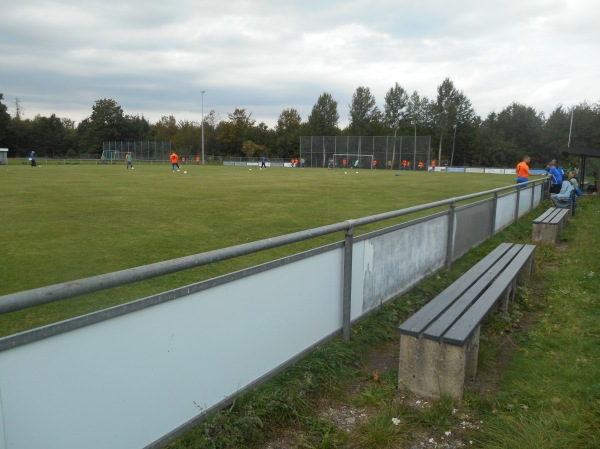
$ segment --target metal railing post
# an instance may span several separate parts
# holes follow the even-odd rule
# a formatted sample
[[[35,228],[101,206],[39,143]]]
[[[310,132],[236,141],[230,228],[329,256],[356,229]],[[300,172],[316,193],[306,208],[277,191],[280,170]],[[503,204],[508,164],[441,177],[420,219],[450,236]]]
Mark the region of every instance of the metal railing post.
[[[493,207],[491,225],[491,237],[495,236],[496,226],[496,219],[498,203],[498,192],[494,192],[493,203]]]
[[[520,196],[521,189],[519,188],[517,188],[517,194],[515,210],[515,218],[513,222],[514,223],[518,222],[519,216]]]
[[[450,269],[452,261],[452,257],[454,244],[454,223],[456,203],[454,198],[450,204],[448,219],[449,220],[448,225],[447,247],[446,252],[446,265],[447,269]]]
[[[352,269],[352,256],[354,228],[353,224],[345,231],[344,253],[343,276],[342,328],[343,340],[346,343],[350,341],[351,304]]]

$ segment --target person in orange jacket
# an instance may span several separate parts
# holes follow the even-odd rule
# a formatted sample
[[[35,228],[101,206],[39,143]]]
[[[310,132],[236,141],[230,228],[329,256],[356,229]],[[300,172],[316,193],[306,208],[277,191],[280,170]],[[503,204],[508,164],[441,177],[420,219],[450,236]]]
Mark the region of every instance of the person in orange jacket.
[[[180,171],[180,168],[178,162],[179,158],[177,154],[173,151],[170,157],[171,162],[172,166],[172,172],[176,171],[175,170],[175,167],[177,167],[177,170]]]

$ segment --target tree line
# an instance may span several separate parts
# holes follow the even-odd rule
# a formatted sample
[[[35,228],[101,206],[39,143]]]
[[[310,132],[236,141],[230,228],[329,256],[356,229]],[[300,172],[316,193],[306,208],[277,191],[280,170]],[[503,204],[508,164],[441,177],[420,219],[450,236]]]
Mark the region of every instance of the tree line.
[[[583,102],[568,108],[558,105],[548,116],[530,106],[512,102],[499,112],[492,112],[485,119],[478,116],[466,94],[447,77],[437,88],[436,98],[430,99],[415,91],[410,93],[397,83],[386,91],[382,109],[368,87],[361,86],[357,88],[348,107],[348,127],[340,128],[339,104],[327,91],[320,95],[307,118],[303,119],[295,108],[287,108],[282,111],[273,129],[263,122],[257,123],[246,109],[238,108],[223,118],[213,109],[204,118],[205,154],[220,156],[241,156],[252,157],[263,154],[273,158],[288,158],[299,155],[299,136],[328,136],[345,135],[368,136],[403,135],[432,135],[432,154],[442,154],[440,162],[458,166],[514,166],[526,153],[532,157],[534,166],[540,166],[552,158],[561,159],[561,150],[566,147],[569,139],[572,147],[600,148],[600,103]],[[72,119],[57,117],[54,113],[49,117],[38,115],[32,119],[25,119],[19,99],[15,100],[15,112],[12,116],[3,102],[4,96],[0,92],[0,147],[9,147],[9,157],[24,157],[33,149],[40,157],[76,157],[80,154],[101,154],[103,141],[170,141],[176,150],[189,155],[201,153],[202,124],[196,121],[178,120],[173,116],[163,116],[157,123],[151,123],[142,115],[127,115],[114,99],[100,99],[93,104],[91,115],[76,125]]]

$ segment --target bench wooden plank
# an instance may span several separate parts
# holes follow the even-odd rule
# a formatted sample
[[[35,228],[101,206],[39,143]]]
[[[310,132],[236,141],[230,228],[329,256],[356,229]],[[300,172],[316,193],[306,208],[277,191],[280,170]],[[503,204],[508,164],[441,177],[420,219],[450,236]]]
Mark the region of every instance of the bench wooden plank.
[[[556,224],[560,222],[568,213],[568,209],[555,207],[551,207],[537,218],[533,220],[533,224]]]
[[[449,307],[451,306],[461,292],[471,286],[486,272],[508,251],[514,246],[510,243],[502,243],[453,283],[398,327],[398,329],[401,333],[417,337],[440,315]]]
[[[566,209],[557,208],[556,212],[553,215],[551,219],[546,223],[553,224],[559,224],[569,215],[569,211],[570,210]]]
[[[544,212],[544,213],[535,219],[533,221],[534,224],[541,223],[543,222],[555,212],[553,211],[557,208],[552,207],[548,209]]]
[[[515,245],[506,253],[470,288],[466,289],[464,293],[422,333],[424,337],[435,340],[439,340],[444,334],[469,308],[472,304],[477,302],[479,297],[492,285],[494,281],[511,263],[523,247],[523,245]]]
[[[497,303],[499,299],[503,294],[515,281],[519,273],[530,263],[535,251],[535,245],[525,245],[490,287],[452,326],[441,338],[444,343],[456,345],[463,345],[471,336],[476,329]]]

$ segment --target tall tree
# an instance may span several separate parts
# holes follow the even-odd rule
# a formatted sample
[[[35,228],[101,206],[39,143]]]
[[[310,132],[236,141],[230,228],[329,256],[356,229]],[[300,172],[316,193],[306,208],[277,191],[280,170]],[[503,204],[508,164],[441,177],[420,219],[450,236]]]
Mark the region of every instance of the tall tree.
[[[368,87],[359,86],[353,95],[352,102],[349,106],[350,107],[349,116],[350,121],[349,126],[349,131],[358,135],[369,135],[372,128],[380,124],[382,117],[381,113],[376,105],[376,100]]]
[[[571,146],[577,147],[596,148],[600,148],[600,103],[591,104],[586,101],[574,107],[573,112],[573,123],[571,139]]]
[[[127,140],[144,141],[149,140],[153,138],[153,134],[150,123],[148,121],[143,115],[141,116],[137,115],[133,116],[127,115],[125,118],[125,125],[124,134]]]
[[[102,148],[102,142],[107,141],[118,141],[124,138],[126,127],[126,121],[122,109],[115,100],[109,99],[102,99],[96,101],[92,108],[92,112],[88,122],[82,127],[82,131],[85,129],[85,134],[83,137],[86,148],[86,152],[99,152]],[[78,132],[81,137],[82,132]]]
[[[49,117],[44,117],[39,115],[34,118],[31,129],[34,139],[33,144],[38,154],[53,157],[66,154],[71,146],[70,134],[65,125],[71,123],[61,119],[54,114]]]
[[[410,96],[407,101],[405,116],[408,119],[412,122],[416,122],[418,126],[425,128],[429,128],[434,124],[433,115],[433,109],[432,102],[425,96],[421,97],[417,91],[414,91]]]
[[[155,138],[160,141],[173,141],[179,130],[176,119],[173,115],[169,116],[164,116],[156,123],[155,128]]]
[[[317,102],[313,107],[308,119],[308,124],[311,135],[318,136],[332,136],[340,134],[338,126],[339,121],[338,104],[329,93],[325,92],[319,96]]]
[[[178,123],[177,128],[177,132],[173,139],[173,145],[181,152],[189,157],[192,155],[201,153],[202,132],[200,123],[192,121],[183,120]]]
[[[0,146],[7,147],[9,146],[9,143],[11,131],[11,118],[6,105],[2,103],[3,98],[4,98],[2,93],[0,93]]]
[[[205,153],[208,151],[209,153],[214,155],[219,153],[218,148],[216,136],[217,136],[216,131],[219,124],[221,120],[219,116],[215,110],[211,110],[208,114],[204,116],[204,131]]]
[[[407,118],[407,113],[409,98],[405,89],[396,82],[394,86],[389,89],[385,96],[384,116],[387,124],[391,129],[395,129],[399,128],[400,123]]]
[[[302,120],[300,115],[297,110],[293,108],[283,110],[279,117],[275,128],[277,139],[277,155],[284,157],[291,156],[298,147],[299,145],[299,132]]]
[[[473,160],[473,164],[477,166],[510,166],[515,165],[525,155],[520,153],[516,145],[505,139],[504,132],[498,127],[498,114],[492,111],[482,123],[478,130],[476,143],[479,150]]]
[[[224,121],[219,124],[217,131],[217,143],[222,152],[229,154],[242,154],[242,146],[248,135],[255,123],[255,120],[251,118],[252,113],[246,114],[246,109],[236,108],[233,113],[228,114],[229,121]]]
[[[19,98],[15,98],[15,119],[20,120],[22,118],[24,110],[22,106]]]
[[[263,121],[258,124],[250,127],[246,133],[246,138],[255,144],[260,146],[265,154],[272,154],[271,149],[275,148],[276,144],[276,135],[275,131],[269,128]]]
[[[437,96],[435,104],[433,106],[433,112],[435,119],[436,127],[439,134],[439,149],[438,156],[441,160],[442,150],[442,144],[444,136],[455,131],[456,127],[460,124],[469,126],[474,124],[476,116],[475,112],[469,99],[465,96],[463,92],[457,89],[449,78],[446,78],[437,89]],[[452,152],[448,159],[452,164],[454,153]]]
[[[558,152],[563,148],[567,146],[569,142],[569,137],[571,113],[572,111],[564,109],[563,106],[558,106],[552,111],[543,125],[543,138],[544,146],[548,148],[552,152]]]
[[[543,112],[538,112],[532,107],[514,102],[502,110],[497,116],[495,125],[500,132],[503,140],[511,143],[514,148],[518,149],[519,154],[515,157],[517,162],[522,159],[524,153],[531,156],[534,161],[538,161],[551,158],[560,154],[551,154],[550,149],[542,147],[544,124],[545,121]],[[511,165],[515,163],[513,160]]]

